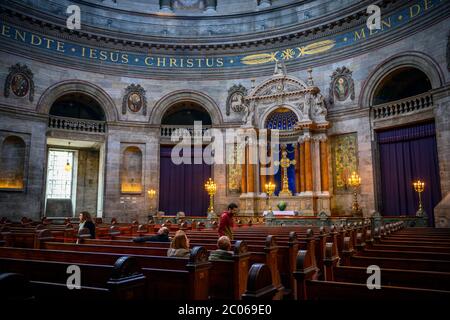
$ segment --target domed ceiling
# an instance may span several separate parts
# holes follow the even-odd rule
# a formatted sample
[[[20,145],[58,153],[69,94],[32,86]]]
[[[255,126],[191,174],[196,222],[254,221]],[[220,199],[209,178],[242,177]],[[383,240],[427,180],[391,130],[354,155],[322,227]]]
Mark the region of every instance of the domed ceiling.
[[[398,41],[429,25],[447,18],[450,10],[450,2],[439,0],[416,0],[412,1],[394,0],[305,0],[301,1],[287,0],[21,0],[0,0],[0,50],[9,51],[60,65],[123,75],[128,74],[133,76],[190,79],[201,78],[206,74],[222,79],[240,76],[245,69],[247,77],[272,74],[274,61],[283,61],[292,70],[302,70],[360,54]],[[375,3],[381,10],[380,29],[370,30],[367,26],[368,14],[367,7]],[[73,30],[67,27],[67,19],[73,13],[66,11],[70,5],[76,5],[80,10],[81,28]]]
[[[4,0],[5,4],[33,15],[39,18],[61,23],[67,15],[66,10],[69,5],[78,5],[81,10],[81,22],[83,26],[93,28],[98,32],[106,33],[113,32],[128,38],[149,37],[178,38],[182,37],[189,39],[227,37],[259,33],[262,37],[269,32],[281,32],[283,28],[296,26],[322,18],[329,18],[337,14],[344,15],[357,9],[367,6],[367,1],[345,0],[338,1],[332,0],[224,0],[70,0],[27,0]]]

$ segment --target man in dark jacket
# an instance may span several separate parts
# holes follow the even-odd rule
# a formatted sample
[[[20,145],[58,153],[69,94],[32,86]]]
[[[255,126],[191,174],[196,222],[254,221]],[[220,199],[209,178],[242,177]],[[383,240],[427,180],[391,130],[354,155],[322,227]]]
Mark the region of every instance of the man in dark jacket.
[[[156,235],[152,236],[148,236],[138,237],[133,239],[133,242],[139,243],[144,242],[169,242],[171,241],[169,237],[169,229],[166,227],[161,227],[158,231]]]

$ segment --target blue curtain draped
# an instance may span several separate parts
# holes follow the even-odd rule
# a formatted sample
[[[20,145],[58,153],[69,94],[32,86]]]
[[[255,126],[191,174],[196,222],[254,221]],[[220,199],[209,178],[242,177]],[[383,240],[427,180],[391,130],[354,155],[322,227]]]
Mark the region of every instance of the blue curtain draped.
[[[298,163],[296,163],[295,166],[290,166],[287,171],[289,188],[292,192],[294,194],[296,193],[295,174],[295,167],[301,165]],[[278,172],[274,175],[274,180],[276,184],[275,194],[278,195],[281,190],[282,184],[282,169],[280,166]],[[287,144],[287,149],[288,153],[287,155],[290,160],[294,160],[295,158],[294,145],[292,144]],[[281,149],[280,147],[279,156],[280,161],[281,159]]]
[[[441,199],[440,181],[434,123],[429,123],[408,127],[379,132],[377,136],[379,145],[380,157],[381,181],[381,187],[383,203],[382,213],[387,216],[406,215],[415,215],[418,208],[418,196],[413,187],[412,182],[418,179],[425,181],[425,190],[422,194],[422,199],[424,208],[429,218],[429,225],[434,226],[434,219],[433,208],[438,204]]]
[[[160,187],[159,210],[164,211],[166,215],[176,214],[177,212],[182,211],[189,216],[206,216],[209,203],[209,197],[204,188],[205,183],[211,175],[211,166],[202,162],[202,164],[193,164],[194,160],[192,158],[192,164],[185,164],[175,165],[171,159],[171,153],[172,147],[165,147],[161,146],[160,153]],[[194,158],[193,150],[192,154]]]

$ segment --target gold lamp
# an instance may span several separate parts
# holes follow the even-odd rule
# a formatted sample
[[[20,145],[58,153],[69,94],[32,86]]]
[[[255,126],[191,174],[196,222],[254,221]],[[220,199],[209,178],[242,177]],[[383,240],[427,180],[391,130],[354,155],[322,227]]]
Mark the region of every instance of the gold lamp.
[[[361,184],[361,178],[356,172],[352,172],[351,176],[348,179],[348,183],[350,186],[354,188],[353,193],[353,194],[352,213],[354,215],[360,215],[361,211],[361,209],[358,203],[357,194],[357,190]]]
[[[154,212],[153,211],[153,199],[155,198],[156,194],[156,190],[152,189],[149,189],[147,192],[150,202],[150,213]]]
[[[270,181],[269,182],[265,184],[265,191],[267,194],[268,195],[267,200],[268,211],[271,212],[272,210],[272,208],[270,204],[270,198],[273,194],[275,190],[276,185]]]
[[[209,195],[210,197],[210,202],[208,210],[209,213],[214,213],[214,208],[213,199],[215,192],[216,194],[217,187],[216,183],[211,179],[213,178],[209,178],[207,182],[205,184],[205,189]]]
[[[416,211],[416,216],[422,216],[426,213],[425,212],[422,205],[421,194],[424,191],[425,183],[419,179],[418,180],[413,182],[413,186],[415,190],[418,194],[419,198],[419,207],[417,213]]]
[[[69,153],[68,151],[68,156],[66,164],[64,167],[64,170],[67,172],[71,172],[72,168],[72,167],[69,161]],[[70,142],[68,142],[68,146],[70,147]]]

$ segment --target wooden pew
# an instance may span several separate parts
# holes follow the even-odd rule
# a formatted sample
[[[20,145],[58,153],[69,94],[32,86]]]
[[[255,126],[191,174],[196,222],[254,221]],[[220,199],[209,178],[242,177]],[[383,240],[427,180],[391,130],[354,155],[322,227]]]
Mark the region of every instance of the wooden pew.
[[[94,299],[135,300],[144,298],[145,288],[145,278],[135,259],[130,257],[120,257],[113,265],[77,264],[80,269],[81,285],[79,289],[69,289],[66,282],[70,274],[66,273],[70,264],[67,262],[6,258],[1,257],[0,260],[0,269],[7,272],[17,272],[23,274],[29,281],[31,289],[36,300],[45,300],[49,298],[57,298],[63,295],[71,298],[87,300]]]
[[[207,254],[205,249],[200,247],[194,247],[189,259],[157,256],[134,255],[134,257],[142,268],[143,272],[147,279],[146,295],[148,299],[175,299],[204,300],[208,299],[208,293],[209,269],[211,265],[207,260]],[[60,251],[36,249],[12,248],[0,248],[0,258],[26,259],[50,261],[61,261],[73,264],[83,263],[87,264],[92,263],[102,265],[112,265],[123,255],[111,253],[102,253],[67,251]]]
[[[309,300],[349,300],[356,301],[360,300],[371,301],[376,300],[393,301],[404,300],[428,300],[433,301],[440,300],[444,301],[450,299],[450,291],[434,290],[416,288],[412,288],[389,286],[381,286],[381,289],[377,289],[369,290],[366,284],[338,282],[329,281],[310,280],[306,282],[307,290],[307,295]]]

